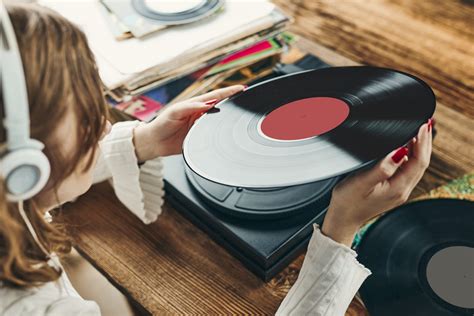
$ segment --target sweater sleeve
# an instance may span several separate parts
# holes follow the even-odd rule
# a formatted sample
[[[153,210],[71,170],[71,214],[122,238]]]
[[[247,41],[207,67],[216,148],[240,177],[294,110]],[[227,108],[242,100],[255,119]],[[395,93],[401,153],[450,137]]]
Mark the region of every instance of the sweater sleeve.
[[[283,301],[278,310],[276,315],[304,315],[308,314],[320,316],[343,316],[351,301],[363,282],[371,273],[371,272],[358,262],[356,258],[356,253],[351,249],[330,239],[322,234],[315,224],[314,232],[309,244],[306,256],[297,280]]]
[[[114,124],[111,131],[100,143],[101,154],[97,163],[94,175],[94,182],[99,182],[107,179],[111,179],[114,190],[119,200],[132,212],[137,216],[146,224],[148,224],[156,220],[161,213],[161,208],[164,202],[163,164],[160,157],[147,161],[139,167],[133,142],[133,129],[141,123],[137,121],[131,122],[122,122]]]
[[[58,316],[62,315],[79,316],[100,316],[101,314],[99,307],[95,302],[90,301],[86,301],[82,299],[73,297],[66,297],[55,299],[49,299],[45,297],[41,298],[37,297],[32,297],[27,301],[19,298],[12,306],[7,307],[7,309],[0,310],[0,315],[11,316]]]
[[[5,316],[57,316],[61,315],[82,316],[101,316],[100,307],[93,301],[85,300],[75,291],[64,271],[60,278],[56,281],[49,282],[41,286],[27,289],[6,287],[0,284],[0,315]]]

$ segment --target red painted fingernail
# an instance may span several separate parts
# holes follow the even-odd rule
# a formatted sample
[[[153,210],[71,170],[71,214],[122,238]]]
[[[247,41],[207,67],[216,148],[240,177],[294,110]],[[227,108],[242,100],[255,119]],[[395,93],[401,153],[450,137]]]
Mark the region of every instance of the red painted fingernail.
[[[391,158],[392,158],[393,162],[398,163],[408,154],[408,148],[406,147],[400,147]]]
[[[244,89],[241,91],[246,91],[248,89],[248,85],[243,85]]]
[[[218,101],[217,99],[214,99],[210,100],[204,103],[207,105],[215,105]]]

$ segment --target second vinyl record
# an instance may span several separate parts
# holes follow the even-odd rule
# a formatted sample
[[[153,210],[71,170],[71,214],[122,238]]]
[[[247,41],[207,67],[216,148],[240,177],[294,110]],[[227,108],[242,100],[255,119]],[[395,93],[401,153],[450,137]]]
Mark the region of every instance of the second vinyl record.
[[[198,175],[215,182],[235,187],[264,188],[284,187],[329,179],[360,168],[386,155],[391,151],[405,144],[415,136],[419,128],[433,115],[435,107],[435,97],[429,86],[416,77],[397,71],[373,67],[334,67],[289,75],[258,84],[245,91],[218,104],[217,109],[203,116],[191,129],[184,142],[183,153],[187,165]]]
[[[474,315],[474,233],[472,224],[474,223],[474,201],[451,199],[430,199],[403,205],[385,215],[371,226],[363,237],[358,249],[358,260],[372,272],[360,290],[362,298],[371,316],[396,316],[400,315],[423,316],[427,315],[436,316]]]

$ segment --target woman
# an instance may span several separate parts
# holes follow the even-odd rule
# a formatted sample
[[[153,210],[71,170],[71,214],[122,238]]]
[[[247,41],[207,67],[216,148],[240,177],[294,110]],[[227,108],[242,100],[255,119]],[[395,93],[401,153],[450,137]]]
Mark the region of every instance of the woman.
[[[76,27],[56,13],[40,7],[15,5],[7,8],[15,30],[24,66],[30,107],[31,137],[46,144],[44,151],[51,164],[51,175],[47,186],[36,196],[19,204],[7,202],[3,178],[0,182],[0,315],[97,315],[101,312],[95,302],[83,300],[69,282],[56,257],[66,254],[71,250],[70,239],[61,227],[46,220],[48,211],[86,192],[93,182],[111,178],[117,197],[146,224],[158,219],[163,201],[163,186],[160,157],[180,153],[183,140],[195,120],[219,100],[241,91],[244,86],[235,86],[215,91],[168,107],[152,123],[124,122],[110,126],[106,119],[106,107],[96,66],[84,34]],[[326,219],[321,230],[316,226],[299,278],[276,313],[283,315],[292,314],[343,315],[355,293],[370,272],[357,262],[356,255],[349,247],[358,228],[369,219],[404,202],[428,166],[431,152],[431,122],[421,127],[417,137],[411,144],[409,154],[407,148],[397,149],[371,169],[349,177],[335,188]],[[0,134],[0,143],[5,142],[5,135]],[[28,230],[27,223],[31,223],[34,232]],[[21,218],[22,211],[28,219]]]

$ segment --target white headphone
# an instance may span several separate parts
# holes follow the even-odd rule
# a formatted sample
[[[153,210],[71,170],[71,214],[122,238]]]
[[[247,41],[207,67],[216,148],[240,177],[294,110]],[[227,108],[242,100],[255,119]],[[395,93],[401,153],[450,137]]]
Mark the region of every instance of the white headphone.
[[[49,178],[50,172],[50,164],[48,159],[42,151],[44,147],[42,142],[30,138],[30,127],[28,97],[22,62],[15,35],[14,30],[2,0],[0,10],[1,72],[0,81],[1,81],[5,116],[4,123],[7,138],[6,151],[0,158],[0,176],[4,179],[7,192],[7,199],[11,202],[23,201],[32,197],[44,188]]]

